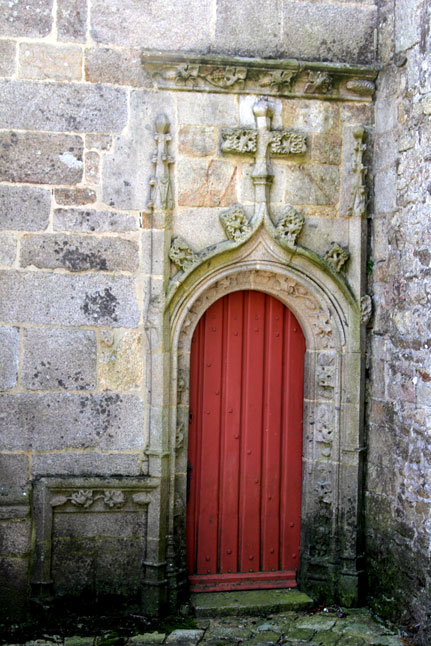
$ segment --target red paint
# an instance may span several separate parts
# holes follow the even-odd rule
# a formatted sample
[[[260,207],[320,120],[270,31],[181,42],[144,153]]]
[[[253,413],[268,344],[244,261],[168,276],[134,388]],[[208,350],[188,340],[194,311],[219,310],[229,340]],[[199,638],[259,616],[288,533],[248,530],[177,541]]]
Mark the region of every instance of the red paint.
[[[303,382],[305,342],[300,326],[291,312],[275,298],[256,291],[242,291],[227,295],[212,305],[199,321],[192,340],[190,391],[189,460],[191,475],[187,513],[187,562],[191,590],[228,590],[294,586],[299,560],[301,481]]]

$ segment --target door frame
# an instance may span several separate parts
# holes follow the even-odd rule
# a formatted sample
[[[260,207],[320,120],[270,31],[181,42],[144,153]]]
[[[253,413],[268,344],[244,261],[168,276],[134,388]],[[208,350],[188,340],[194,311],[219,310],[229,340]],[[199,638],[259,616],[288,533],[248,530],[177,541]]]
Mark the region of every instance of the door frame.
[[[246,289],[261,291],[277,298],[291,310],[302,327],[306,343],[304,371],[303,458],[301,529],[301,557],[298,581],[301,588],[316,598],[333,599],[348,606],[358,601],[362,577],[361,476],[364,451],[362,432],[363,400],[361,390],[364,363],[361,349],[364,337],[364,327],[361,322],[359,305],[353,296],[324,266],[311,261],[304,255],[293,256],[278,247],[263,230],[234,254],[225,254],[192,272],[171,297],[168,311],[170,332],[170,392],[169,425],[171,453],[171,477],[170,505],[172,528],[172,557],[177,560],[171,569],[176,572],[175,587],[186,586],[187,575],[185,565],[185,530],[190,347],[194,329],[202,315],[212,303],[230,292]]]

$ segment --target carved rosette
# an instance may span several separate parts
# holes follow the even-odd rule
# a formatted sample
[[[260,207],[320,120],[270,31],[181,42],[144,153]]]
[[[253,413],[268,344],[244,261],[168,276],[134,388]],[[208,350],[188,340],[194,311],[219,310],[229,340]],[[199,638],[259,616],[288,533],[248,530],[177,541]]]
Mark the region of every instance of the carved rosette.
[[[238,204],[232,207],[227,211],[220,215],[220,220],[228,239],[238,242],[242,241],[250,234],[251,229],[243,207]]]
[[[334,243],[331,248],[325,256],[325,260],[333,267],[335,271],[339,273],[348,260],[350,256],[349,252],[342,247],[338,243]]]
[[[198,258],[197,254],[192,250],[186,241],[179,237],[175,237],[172,242],[169,253],[170,260],[182,271],[186,271],[192,267],[197,262]]]
[[[307,149],[307,140],[305,135],[292,131],[274,131],[271,135],[270,152],[274,155],[286,155],[290,154],[295,155],[305,153]]]
[[[292,206],[286,206],[283,211],[277,223],[276,229],[277,237],[292,246],[296,246],[296,241],[303,228],[305,220],[303,215],[296,209]]]

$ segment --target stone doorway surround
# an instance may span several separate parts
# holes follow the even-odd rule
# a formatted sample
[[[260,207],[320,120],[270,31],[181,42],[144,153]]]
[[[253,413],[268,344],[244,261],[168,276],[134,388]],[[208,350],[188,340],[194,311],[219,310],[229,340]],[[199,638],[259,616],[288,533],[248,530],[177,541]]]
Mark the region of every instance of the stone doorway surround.
[[[164,114],[155,119],[156,152],[147,213],[152,248],[146,328],[148,339],[148,381],[151,385],[148,422],[148,475],[160,478],[159,515],[155,509],[148,542],[145,583],[155,592],[147,596],[148,611],[155,611],[169,594],[171,605],[186,591],[185,529],[190,346],[193,332],[201,316],[213,302],[231,292],[247,289],[262,291],[279,299],[292,311],[302,328],[306,341],[303,438],[302,524],[299,587],[313,597],[354,606],[360,596],[362,569],[362,475],[365,446],[363,434],[363,384],[365,327],[370,315],[371,302],[365,291],[366,230],[365,129],[360,124],[343,126],[339,212],[348,224],[348,249],[334,241],[325,256],[300,245],[298,239],[304,226],[304,217],[299,209],[287,204],[277,219],[271,212],[272,155],[305,155],[310,134],[272,129],[272,94],[324,101],[370,102],[375,71],[336,65],[307,64],[289,61],[281,71],[282,62],[260,63],[259,74],[250,62],[241,67],[236,59],[229,64],[204,61],[177,61],[168,56],[143,59],[159,89],[191,91],[253,93],[255,128],[221,129],[220,154],[251,154],[255,163],[250,177],[254,188],[254,204],[252,208],[234,204],[219,216],[227,239],[197,252],[182,236],[172,236],[172,216],[175,210],[172,187],[171,124]],[[265,97],[256,92],[261,72],[275,81],[265,85]],[[163,103],[158,92],[157,105]]]

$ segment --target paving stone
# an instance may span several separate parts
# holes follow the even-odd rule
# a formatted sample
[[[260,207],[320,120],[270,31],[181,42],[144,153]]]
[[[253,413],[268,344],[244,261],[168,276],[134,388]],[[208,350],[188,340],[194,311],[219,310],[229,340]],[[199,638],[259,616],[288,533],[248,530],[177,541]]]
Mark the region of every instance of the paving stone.
[[[320,631],[315,634],[312,640],[312,646],[335,646],[338,642],[340,638],[339,634],[334,633],[331,631]]]
[[[97,348],[95,332],[81,330],[28,328],[24,330],[23,343],[23,352],[21,381],[23,386],[30,390],[87,390],[95,388],[97,380],[96,354]]]
[[[314,634],[316,630],[305,628],[298,628],[295,623],[287,630],[285,635],[285,639],[288,643],[297,641],[304,642],[310,641]]]
[[[94,636],[73,636],[69,637],[64,637],[64,646],[93,646],[95,640]]]
[[[0,80],[0,128],[25,129],[31,124],[32,130],[75,131],[92,132],[120,132],[127,122],[127,97],[124,89],[109,86],[74,83],[37,83],[29,81]],[[20,109],[15,109],[18,104]]]
[[[0,32],[2,36],[23,37],[44,37],[48,35],[51,30],[52,22],[52,10],[53,0],[34,0],[26,3],[16,0],[4,1],[0,2]]]
[[[61,231],[96,232],[96,233],[133,231],[138,229],[138,225],[136,216],[108,211],[85,211],[72,209],[68,210],[64,209],[56,209],[54,212],[54,230]]]
[[[217,0],[216,29],[216,41],[218,50],[230,54],[254,56],[258,55],[267,56],[276,55],[280,52],[281,46],[280,11],[278,0],[260,0],[259,3],[253,2],[244,2],[233,3],[228,0]],[[259,14],[259,20],[255,20],[257,10]],[[266,29],[261,29],[264,24]]]
[[[141,57],[141,48],[129,48],[122,50],[106,48],[107,47],[96,47],[86,50],[85,61],[85,76],[86,80],[94,83],[110,83],[135,87],[152,87],[152,80],[150,76],[142,66]]]
[[[42,188],[26,186],[16,186],[0,185],[0,229],[25,230],[41,230],[45,229],[48,223],[51,201],[51,194],[49,190]]]
[[[7,390],[14,387],[17,383],[18,367],[19,360],[20,336],[19,329],[15,327],[10,327],[0,326],[0,390]]]
[[[282,4],[284,9],[283,22],[284,31],[282,48],[284,55],[306,60],[322,60],[368,64],[372,64],[375,58],[374,37],[374,30],[376,26],[376,12],[375,7],[365,7],[323,4],[315,4],[311,2],[286,2]]]
[[[255,645],[260,644],[268,644],[268,645],[277,643],[280,637],[280,633],[272,631],[261,631],[251,639],[247,641]]]
[[[177,629],[172,632],[167,638],[165,643],[174,645],[183,646],[191,646],[200,642],[205,632],[200,630],[195,630]]]
[[[381,635],[383,636],[374,637],[366,641],[373,646],[403,646],[403,641],[398,636],[394,635]]]
[[[82,476],[105,476],[108,472],[111,476],[118,475],[138,476],[141,475],[141,459],[140,454],[119,454],[118,452],[111,454],[104,454],[87,452],[83,453],[75,453],[69,450],[64,453],[59,453],[35,454],[32,458],[31,473],[32,477],[53,475]]]
[[[365,646],[366,642],[365,640],[360,637],[354,636],[350,636],[346,635],[348,636],[342,636],[337,644],[337,646]]]
[[[6,77],[10,76],[15,73],[16,59],[16,45],[14,41],[4,40],[0,40],[0,76]]]
[[[0,160],[0,180],[14,182],[26,182],[39,184],[74,184],[81,181],[83,169],[83,145],[82,140],[79,136],[63,134],[33,133],[20,133],[4,131],[0,133],[0,146],[4,150]],[[35,216],[27,213],[26,219],[32,221]],[[41,217],[40,213],[36,211],[36,217]]]
[[[38,451],[57,450],[68,448],[87,448],[96,447],[104,451],[142,449],[146,442],[145,437],[142,432],[145,418],[145,406],[139,398],[133,395],[108,394],[104,395],[46,394],[32,394],[0,395],[1,412],[0,425],[4,450],[28,450],[35,447]]]
[[[384,633],[384,628],[374,622],[370,618],[367,622],[363,621],[352,620],[348,617],[345,619],[338,622],[333,629],[334,632],[346,634],[358,635],[362,637],[371,637]]]
[[[57,204],[65,206],[78,206],[93,203],[98,199],[96,193],[93,189],[87,188],[74,188],[70,189],[61,188],[55,189],[54,193]]]
[[[21,322],[29,322],[37,324],[64,325],[74,326],[79,325],[88,325],[120,327],[136,327],[139,321],[139,311],[136,299],[135,283],[133,279],[125,276],[88,275],[78,276],[31,272],[18,272],[9,270],[0,273],[0,320],[6,323]]]
[[[11,266],[15,262],[17,249],[17,238],[15,234],[9,233],[0,233],[0,265]]]
[[[119,238],[109,238],[88,236],[55,234],[33,235],[23,236],[21,244],[21,266],[26,267],[32,265],[39,268],[48,268],[52,269],[63,268],[73,271],[97,270],[102,271],[136,271],[139,260],[139,250],[137,242]]]
[[[82,55],[81,48],[74,46],[66,46],[52,45],[44,43],[21,43],[19,46],[19,77],[25,79],[43,80],[46,79],[62,81],[72,81],[81,80],[82,76]]]
[[[223,641],[230,643],[239,643],[249,638],[252,632],[250,628],[241,628],[235,625],[219,625],[211,628],[205,636],[205,641],[211,642],[219,642],[223,643]]]
[[[179,206],[197,206],[202,207],[229,206],[237,201],[237,190],[236,181],[238,173],[237,166],[223,160],[191,159],[181,159],[178,165],[178,184],[179,188],[178,201]]]
[[[211,12],[211,0],[192,0],[179,4],[173,4],[171,0],[158,0],[157,4],[149,3],[143,3],[139,0],[130,0],[126,3],[122,0],[110,0],[109,5],[103,0],[94,0],[92,4],[91,19],[91,34],[94,40],[99,42],[121,46],[143,46],[147,49],[153,49],[200,51],[207,49],[210,41],[210,22],[208,18]]]
[[[130,646],[139,646],[143,645],[150,646],[157,644],[161,644],[165,642],[166,635],[165,633],[154,632],[150,633],[147,633],[136,635],[130,638],[129,641]]]
[[[296,622],[296,626],[299,628],[307,628],[315,630],[327,631],[333,628],[336,622],[334,618],[325,616],[317,615],[313,615],[308,617],[303,618]]]
[[[86,42],[87,20],[87,0],[57,0],[57,34],[58,40],[63,41]]]

